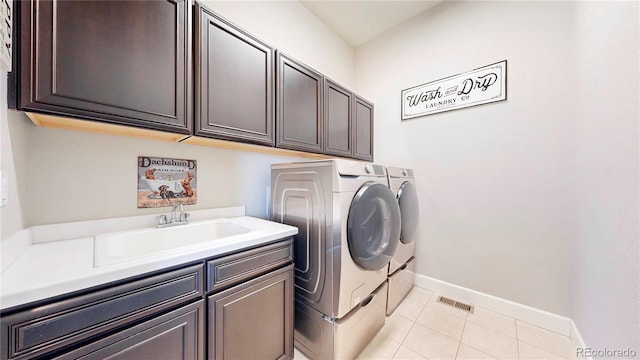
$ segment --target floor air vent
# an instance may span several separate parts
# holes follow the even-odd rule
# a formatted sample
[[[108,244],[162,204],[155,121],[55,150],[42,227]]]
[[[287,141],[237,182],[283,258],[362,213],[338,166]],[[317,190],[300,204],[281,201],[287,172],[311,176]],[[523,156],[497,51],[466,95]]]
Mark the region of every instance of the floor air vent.
[[[437,301],[444,304],[452,306],[465,311],[468,312],[473,313],[473,306],[455,301],[455,300],[439,296]]]

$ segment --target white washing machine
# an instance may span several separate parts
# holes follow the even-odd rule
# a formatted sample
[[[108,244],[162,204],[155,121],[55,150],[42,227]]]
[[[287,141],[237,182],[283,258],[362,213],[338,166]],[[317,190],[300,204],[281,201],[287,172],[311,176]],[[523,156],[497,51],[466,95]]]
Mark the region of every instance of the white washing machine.
[[[387,315],[391,314],[406,296],[413,286],[415,263],[414,258],[416,239],[416,234],[419,218],[419,208],[418,197],[415,184],[414,170],[394,167],[387,167],[388,183],[390,188],[396,197],[401,213],[401,228],[398,247],[389,264],[388,271]]]
[[[384,324],[386,301],[386,285],[388,264],[398,245],[400,233],[400,210],[394,194],[389,190],[385,167],[379,165],[345,160],[324,160],[309,162],[271,165],[272,220],[296,226],[300,230],[294,241],[295,282],[296,291],[295,344],[310,359],[352,359],[362,350]]]

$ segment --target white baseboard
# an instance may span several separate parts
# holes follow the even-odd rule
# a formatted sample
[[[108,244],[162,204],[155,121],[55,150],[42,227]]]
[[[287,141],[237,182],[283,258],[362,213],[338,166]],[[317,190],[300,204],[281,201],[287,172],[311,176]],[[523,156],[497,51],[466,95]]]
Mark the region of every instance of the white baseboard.
[[[415,274],[414,285],[430,290],[434,291],[444,296],[448,297],[493,311],[537,326],[567,336],[578,335],[582,345],[584,343],[572,320],[568,318],[522,304],[467,288],[419,274]]]

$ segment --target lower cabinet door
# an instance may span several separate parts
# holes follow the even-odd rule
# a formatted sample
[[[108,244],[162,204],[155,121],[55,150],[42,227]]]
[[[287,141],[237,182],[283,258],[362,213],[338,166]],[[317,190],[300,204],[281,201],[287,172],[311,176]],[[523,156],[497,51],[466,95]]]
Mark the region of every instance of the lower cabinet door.
[[[140,360],[144,359],[203,360],[205,347],[204,342],[204,299],[126,329],[73,351],[61,355],[55,359],[117,359]]]
[[[222,360],[241,359],[293,359],[293,315],[294,311],[293,294],[293,264],[283,268],[269,273],[247,282],[210,296],[208,300],[208,359]]]

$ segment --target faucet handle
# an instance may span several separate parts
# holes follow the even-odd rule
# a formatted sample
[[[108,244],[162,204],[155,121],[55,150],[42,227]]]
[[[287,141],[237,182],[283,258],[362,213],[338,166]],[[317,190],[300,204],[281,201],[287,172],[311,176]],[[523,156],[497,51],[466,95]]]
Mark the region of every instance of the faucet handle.
[[[190,215],[189,213],[182,212],[180,215],[180,221],[183,222],[188,222]]]
[[[156,218],[157,220],[159,225],[163,225],[167,223],[167,216],[164,214],[163,214],[156,216]]]

